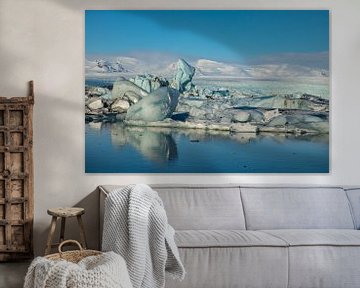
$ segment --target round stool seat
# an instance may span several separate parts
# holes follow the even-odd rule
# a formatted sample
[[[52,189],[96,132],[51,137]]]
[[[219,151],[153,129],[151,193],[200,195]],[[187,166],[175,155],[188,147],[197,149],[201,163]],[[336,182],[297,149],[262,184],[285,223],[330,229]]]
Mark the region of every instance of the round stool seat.
[[[45,251],[45,255],[47,255],[51,252],[51,248],[59,246],[65,239],[64,234],[65,236],[65,227],[67,218],[72,217],[76,217],[78,222],[81,241],[82,246],[85,250],[87,246],[86,242],[84,225],[82,220],[82,216],[85,212],[85,208],[75,207],[60,207],[56,208],[49,208],[47,211],[48,214],[52,216],[48,237],[47,244]],[[58,218],[61,218],[60,239],[60,243],[51,243],[56,229]]]
[[[85,212],[84,208],[74,207],[61,207],[57,208],[51,208],[47,210],[47,213],[50,215],[57,217],[73,217],[81,215],[85,213]]]

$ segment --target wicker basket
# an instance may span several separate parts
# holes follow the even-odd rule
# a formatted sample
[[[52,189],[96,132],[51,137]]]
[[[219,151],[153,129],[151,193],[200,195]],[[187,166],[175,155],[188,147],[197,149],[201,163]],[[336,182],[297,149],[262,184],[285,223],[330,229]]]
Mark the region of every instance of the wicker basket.
[[[94,256],[102,254],[100,251],[83,249],[81,245],[78,241],[74,240],[68,240],[64,241],[59,245],[58,250],[59,253],[56,253],[45,256],[47,259],[56,261],[57,260],[65,260],[70,262],[77,263],[83,259],[89,256]],[[69,251],[67,251],[63,252],[62,249],[63,245],[68,244],[70,244],[68,243],[75,244],[79,247],[79,250]]]

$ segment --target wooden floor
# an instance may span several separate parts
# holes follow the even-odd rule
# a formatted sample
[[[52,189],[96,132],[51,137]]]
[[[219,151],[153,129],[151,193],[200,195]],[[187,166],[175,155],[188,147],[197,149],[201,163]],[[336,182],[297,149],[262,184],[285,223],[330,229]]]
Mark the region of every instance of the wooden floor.
[[[30,265],[30,262],[16,262],[14,263],[0,263],[0,287],[13,288],[22,288],[23,286],[24,278],[26,274],[28,266]]]

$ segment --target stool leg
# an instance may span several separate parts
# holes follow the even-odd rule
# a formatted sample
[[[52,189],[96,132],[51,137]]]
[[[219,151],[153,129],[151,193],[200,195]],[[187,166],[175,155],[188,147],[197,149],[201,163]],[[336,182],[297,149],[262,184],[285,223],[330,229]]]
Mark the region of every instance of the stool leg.
[[[86,239],[85,236],[85,232],[83,223],[81,215],[78,215],[77,217],[78,223],[80,227],[80,236],[83,248],[86,249],[87,247]]]
[[[66,218],[64,217],[62,217],[61,220],[61,224],[60,239],[60,243],[64,241],[65,226],[66,222]]]
[[[47,244],[45,252],[45,256],[46,255],[50,254],[51,250],[52,239],[53,239],[54,234],[56,226],[57,217],[55,216],[53,216],[51,222],[50,229],[48,237]]]

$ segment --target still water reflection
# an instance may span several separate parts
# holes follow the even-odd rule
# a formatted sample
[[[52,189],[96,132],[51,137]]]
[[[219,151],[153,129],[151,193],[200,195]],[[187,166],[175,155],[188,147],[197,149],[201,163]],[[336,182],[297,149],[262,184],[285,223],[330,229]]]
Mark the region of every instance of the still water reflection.
[[[328,135],[306,136],[298,136],[278,134],[263,134],[259,135],[238,133],[232,134],[227,132],[186,129],[177,129],[127,126],[122,123],[99,123],[86,123],[86,173],[93,173],[242,173],[325,173],[329,171],[329,148]]]

